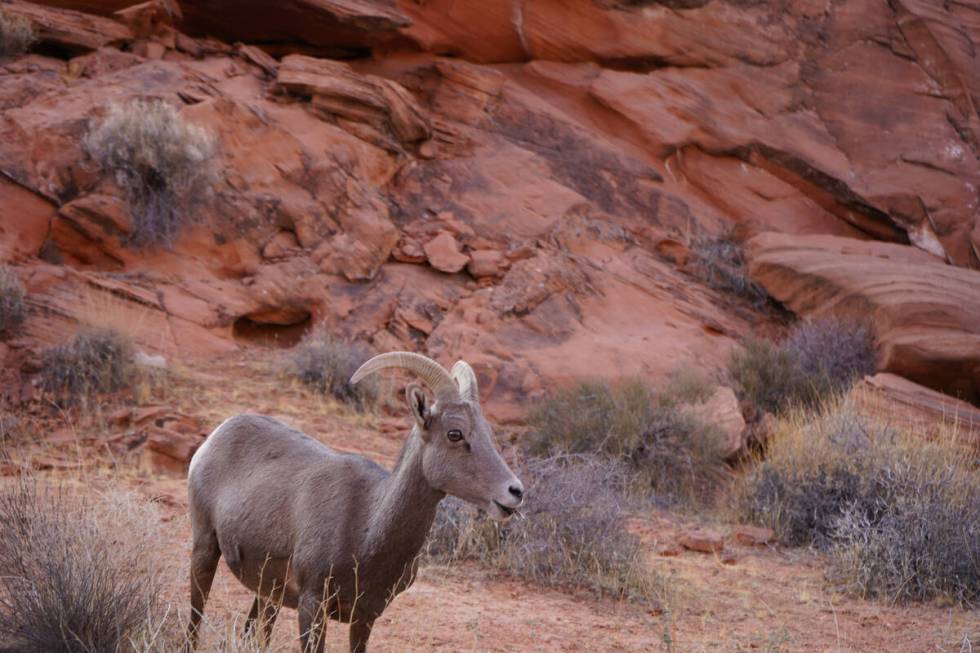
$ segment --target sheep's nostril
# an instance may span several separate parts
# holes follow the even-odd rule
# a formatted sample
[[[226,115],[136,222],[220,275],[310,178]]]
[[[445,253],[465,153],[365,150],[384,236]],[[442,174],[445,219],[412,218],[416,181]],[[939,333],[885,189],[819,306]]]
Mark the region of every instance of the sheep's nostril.
[[[523,499],[524,491],[521,486],[513,485],[509,487],[509,493],[517,499]]]

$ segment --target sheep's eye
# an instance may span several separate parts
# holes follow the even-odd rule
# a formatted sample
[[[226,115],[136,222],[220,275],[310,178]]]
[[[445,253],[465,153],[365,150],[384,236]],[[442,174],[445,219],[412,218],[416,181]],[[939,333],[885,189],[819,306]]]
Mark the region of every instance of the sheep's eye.
[[[463,439],[463,435],[461,431],[457,429],[452,429],[447,432],[447,438],[452,442],[458,442]]]

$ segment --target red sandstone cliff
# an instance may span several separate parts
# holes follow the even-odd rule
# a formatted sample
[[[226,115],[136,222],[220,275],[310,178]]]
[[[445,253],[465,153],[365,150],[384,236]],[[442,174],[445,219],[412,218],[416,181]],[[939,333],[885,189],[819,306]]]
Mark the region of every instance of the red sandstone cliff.
[[[980,123],[975,109],[980,99],[980,4],[899,0],[756,3],[712,1],[616,2],[611,0],[471,1],[294,0],[280,3],[151,2],[132,8],[118,1],[14,2],[2,6],[35,22],[42,38],[31,54],[0,61],[0,262],[12,263],[30,292],[31,316],[3,352],[9,379],[29,367],[38,347],[63,337],[78,320],[81,290],[114,296],[140,321],[142,347],[173,354],[200,355],[250,344],[267,332],[295,333],[316,321],[381,348],[422,349],[447,361],[464,354],[478,369],[485,395],[502,415],[552,382],[582,375],[663,375],[680,366],[719,367],[740,336],[766,328],[768,317],[699,283],[682,266],[691,240],[739,225],[750,241],[751,274],[775,297],[801,316],[840,310],[874,313],[883,370],[980,402]],[[218,136],[220,173],[213,200],[172,249],[134,250],[122,245],[131,224],[118,189],[83,152],[79,139],[111,100],[161,98]]]

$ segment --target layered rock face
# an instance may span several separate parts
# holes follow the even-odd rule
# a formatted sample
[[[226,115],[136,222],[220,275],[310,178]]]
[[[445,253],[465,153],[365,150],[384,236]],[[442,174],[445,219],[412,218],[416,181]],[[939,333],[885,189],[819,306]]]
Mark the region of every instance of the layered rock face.
[[[976,290],[980,284],[978,124],[980,15],[967,5],[851,0],[828,7],[803,1],[774,4],[712,2],[582,2],[317,0],[266,3],[65,1],[36,4],[16,0],[3,8],[36,22],[40,40],[32,53],[0,61],[0,260],[13,264],[29,289],[32,314],[6,362],[16,367],[82,320],[80,295],[110,295],[140,318],[142,347],[191,355],[254,345],[270,332],[288,342],[314,322],[382,349],[421,349],[447,362],[463,355],[474,364],[492,411],[517,418],[527,398],[578,375],[663,377],[678,367],[719,368],[741,336],[765,327],[768,317],[695,281],[682,267],[691,242],[741,224],[745,233],[776,232],[751,241],[752,273],[775,297],[803,316],[859,304],[878,318],[884,369],[975,402],[980,396]],[[139,98],[167,101],[216,137],[220,181],[173,247],[138,251],[125,243],[134,226],[122,191],[85,153],[80,140],[113,103]]]
[[[911,248],[879,243],[856,243],[848,239],[823,236],[792,236],[768,233],[753,238],[748,244],[752,275],[763,284],[772,295],[801,316],[847,313],[868,319],[873,326],[879,351],[879,369],[896,374],[980,404],[980,285],[977,272],[945,264],[942,260]]]
[[[732,218],[759,219],[771,226],[797,230],[826,212],[870,236],[914,244],[967,267],[980,267],[977,209],[980,75],[976,50],[980,29],[975,5],[876,0],[850,0],[830,6],[807,2],[737,4],[717,1],[668,2],[438,1],[421,4],[405,1],[402,8],[416,23],[405,31],[421,48],[484,62],[532,62],[522,67],[533,85],[589,99],[591,115],[662,161],[672,174],[698,189],[705,200]]]

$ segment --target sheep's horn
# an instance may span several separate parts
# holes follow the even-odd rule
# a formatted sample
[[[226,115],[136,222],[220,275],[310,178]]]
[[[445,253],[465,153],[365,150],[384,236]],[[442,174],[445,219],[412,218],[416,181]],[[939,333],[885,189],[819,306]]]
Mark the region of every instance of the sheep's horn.
[[[477,378],[471,366],[463,360],[458,360],[452,368],[451,375],[459,388],[459,392],[463,399],[470,401],[479,401],[479,391]]]
[[[376,355],[360,366],[350,379],[350,384],[355,384],[369,374],[388,368],[396,368],[407,369],[415,374],[428,385],[435,395],[437,401],[444,402],[459,401],[461,397],[458,386],[451,375],[437,362],[425,356],[410,352],[390,352]]]

